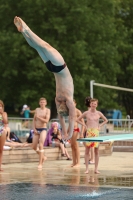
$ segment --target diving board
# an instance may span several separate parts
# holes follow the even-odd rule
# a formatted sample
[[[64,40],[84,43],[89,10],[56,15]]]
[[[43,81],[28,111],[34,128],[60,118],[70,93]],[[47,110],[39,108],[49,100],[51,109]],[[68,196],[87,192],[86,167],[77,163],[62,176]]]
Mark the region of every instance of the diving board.
[[[118,134],[120,135],[116,135],[102,136],[97,137],[83,138],[77,139],[78,142],[108,142],[112,141],[127,140],[132,140],[133,138],[133,134]]]

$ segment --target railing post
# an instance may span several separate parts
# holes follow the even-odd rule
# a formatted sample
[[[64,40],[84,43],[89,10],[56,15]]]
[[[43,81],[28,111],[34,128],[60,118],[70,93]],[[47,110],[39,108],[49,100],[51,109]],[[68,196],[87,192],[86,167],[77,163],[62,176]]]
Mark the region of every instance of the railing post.
[[[93,85],[95,81],[93,80],[91,80],[90,83],[90,97],[93,98]]]
[[[130,115],[127,115],[126,117],[128,120],[127,124],[128,122],[128,132],[130,132]]]

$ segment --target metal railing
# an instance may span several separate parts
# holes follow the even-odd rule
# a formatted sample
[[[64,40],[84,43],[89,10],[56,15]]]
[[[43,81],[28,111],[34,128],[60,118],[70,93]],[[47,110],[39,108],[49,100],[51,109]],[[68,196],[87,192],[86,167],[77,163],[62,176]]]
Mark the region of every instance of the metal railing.
[[[10,128],[11,132],[14,132],[18,137],[22,136],[21,137],[25,136],[26,133],[29,133],[30,129],[34,128],[33,127],[33,118],[27,118],[29,119],[21,118],[9,117],[8,120],[8,125]]]
[[[106,124],[101,128],[100,133],[102,135],[109,134],[113,135],[111,134],[133,133],[133,119],[128,118],[126,119],[109,119],[107,124]],[[8,118],[9,124],[9,128],[10,126],[11,131],[15,132],[16,135],[20,137],[20,136],[23,137],[27,134],[25,133],[29,133],[30,129],[34,128],[33,127],[33,118],[29,118],[26,124],[24,118],[18,118],[10,117]],[[51,119],[49,123],[48,124],[48,130],[51,126],[51,123],[57,121],[55,122],[59,122],[59,119]],[[66,123],[66,127],[68,127],[68,120],[66,117],[65,121]],[[81,127],[79,124],[79,128]],[[101,121],[100,122],[101,124]]]

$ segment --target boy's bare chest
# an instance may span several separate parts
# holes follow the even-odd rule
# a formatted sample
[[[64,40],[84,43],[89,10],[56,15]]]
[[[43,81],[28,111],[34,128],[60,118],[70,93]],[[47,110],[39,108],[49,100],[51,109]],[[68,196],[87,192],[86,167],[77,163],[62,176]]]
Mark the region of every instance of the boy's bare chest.
[[[44,116],[45,118],[47,113],[45,108],[44,110],[39,109],[37,111],[37,115],[44,118]]]

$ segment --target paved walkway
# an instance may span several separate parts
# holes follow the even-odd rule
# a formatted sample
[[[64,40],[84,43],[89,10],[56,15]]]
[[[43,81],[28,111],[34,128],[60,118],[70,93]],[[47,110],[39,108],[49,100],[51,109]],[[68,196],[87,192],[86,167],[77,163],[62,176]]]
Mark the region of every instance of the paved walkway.
[[[108,156],[100,157],[99,167],[100,175],[94,174],[94,165],[90,164],[90,173],[86,175],[84,172],[85,170],[84,159],[81,159],[81,164],[80,168],[74,168],[70,167],[71,161],[62,160],[50,161],[46,161],[42,170],[41,171],[37,169],[37,163],[21,163],[9,164],[3,165],[4,172],[0,172],[0,184],[19,183],[23,182],[24,183],[50,184],[65,185],[75,185],[94,186],[99,187],[97,186],[106,187],[133,187],[133,153],[121,152],[113,152],[112,156]]]

